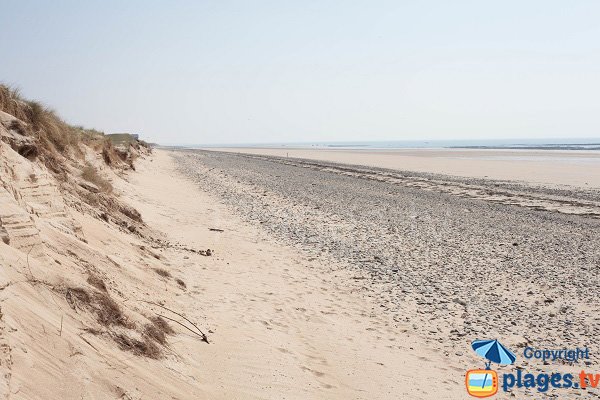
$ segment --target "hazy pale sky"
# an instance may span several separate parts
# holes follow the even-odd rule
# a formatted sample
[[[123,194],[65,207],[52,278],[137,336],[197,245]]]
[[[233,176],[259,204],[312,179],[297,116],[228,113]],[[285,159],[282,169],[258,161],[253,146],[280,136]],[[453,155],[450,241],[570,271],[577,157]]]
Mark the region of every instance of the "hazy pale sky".
[[[110,132],[135,132],[156,143],[175,144],[365,140],[580,137],[600,137],[600,1],[484,1],[283,1],[48,1],[4,0],[0,9],[0,81],[20,87],[25,96],[46,102],[68,121]]]

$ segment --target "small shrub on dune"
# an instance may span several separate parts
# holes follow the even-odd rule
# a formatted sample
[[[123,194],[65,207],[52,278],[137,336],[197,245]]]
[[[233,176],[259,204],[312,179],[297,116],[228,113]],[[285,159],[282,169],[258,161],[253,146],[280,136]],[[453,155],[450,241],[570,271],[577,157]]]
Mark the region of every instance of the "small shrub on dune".
[[[96,292],[90,293],[87,289],[76,287],[74,288],[67,288],[65,291],[65,297],[70,306],[75,310],[80,309],[88,309],[94,313],[99,324],[105,327],[119,326],[132,329],[136,326],[127,318],[119,304],[112,299],[107,293]]]
[[[121,158],[120,154],[113,144],[108,138],[104,138],[102,145],[102,156],[105,164],[111,166],[119,163],[125,160]]]
[[[141,332],[135,331],[136,325],[127,318],[120,305],[104,292],[90,292],[84,288],[76,287],[70,287],[63,290],[68,303],[75,311],[84,309],[92,312],[96,317],[97,323],[106,329],[100,329],[88,327],[84,330],[95,335],[108,335],[122,350],[130,352],[136,355],[156,359],[160,358],[162,354],[161,348],[156,343],[167,345],[167,335],[174,334],[173,330],[165,320],[160,317],[150,319],[151,323],[145,325]],[[105,288],[104,282],[98,278],[94,278],[92,274],[87,280],[92,283]],[[122,330],[113,331],[113,326],[128,329],[129,334]]]
[[[15,119],[16,120],[12,120],[8,127],[9,129],[14,131],[23,136],[27,135],[27,129],[25,125],[21,122],[19,120]]]
[[[81,194],[82,200],[87,204],[93,207],[97,207],[101,204],[98,194],[89,192],[85,192]]]

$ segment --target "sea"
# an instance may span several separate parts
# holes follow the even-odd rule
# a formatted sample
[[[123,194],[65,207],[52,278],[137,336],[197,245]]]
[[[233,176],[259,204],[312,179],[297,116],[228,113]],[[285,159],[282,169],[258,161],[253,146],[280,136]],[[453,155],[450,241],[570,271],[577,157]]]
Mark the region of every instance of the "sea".
[[[359,149],[370,150],[425,148],[488,149],[520,149],[553,150],[593,150],[600,151],[600,138],[582,138],[556,139],[512,139],[478,140],[404,140],[382,141],[337,141],[305,142],[253,143],[219,144],[188,146],[205,148],[216,147],[244,147],[269,148],[332,149]]]

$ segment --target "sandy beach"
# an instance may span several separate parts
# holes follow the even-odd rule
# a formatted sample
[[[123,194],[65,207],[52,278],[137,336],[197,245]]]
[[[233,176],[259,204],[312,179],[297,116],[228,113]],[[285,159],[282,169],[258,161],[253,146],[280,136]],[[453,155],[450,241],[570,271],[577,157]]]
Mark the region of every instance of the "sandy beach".
[[[151,162],[144,163],[132,180],[128,192],[138,193],[135,205],[143,212],[149,223],[167,233],[170,238],[190,247],[201,244],[215,250],[215,255],[209,264],[200,265],[182,259],[181,274],[193,288],[187,298],[177,300],[214,332],[211,336],[212,345],[185,352],[194,358],[197,368],[188,372],[198,374],[198,382],[210,399],[322,399],[463,398],[462,377],[467,359],[448,362],[448,353],[440,352],[436,343],[414,332],[407,321],[398,321],[382,307],[367,271],[356,271],[344,268],[344,264],[314,257],[298,248],[274,241],[268,232],[231,212],[220,196],[200,182],[184,177],[179,171],[178,156],[159,151]],[[429,376],[445,376],[435,390],[428,385]]]
[[[344,282],[336,284],[373,301],[374,307],[355,321],[379,320],[381,314],[391,319],[387,328],[389,342],[404,343],[409,338],[417,338],[434,351],[428,355],[413,347],[393,357],[398,363],[385,364],[390,380],[378,388],[397,384],[405,390],[413,385],[396,379],[406,374],[404,358],[409,354],[417,355],[421,362],[432,360],[433,353],[443,357],[437,367],[447,366],[444,394],[450,398],[463,398],[461,377],[470,364],[476,365],[469,343],[479,337],[497,337],[517,352],[527,346],[546,347],[568,347],[576,343],[595,348],[600,327],[596,320],[599,305],[590,295],[598,283],[596,268],[600,259],[600,246],[596,232],[599,226],[598,199],[586,191],[566,191],[465,178],[461,179],[416,173],[395,176],[389,171],[305,160],[203,151],[180,151],[173,154],[179,172],[216,197],[245,222],[259,227],[278,242],[301,251],[311,260],[320,264],[319,271],[333,270]],[[399,398],[441,398],[436,389],[429,393],[407,392]],[[516,365],[527,370],[543,371],[543,367],[520,357]],[[328,322],[335,332],[340,321],[332,313]],[[367,389],[369,399],[378,397],[379,389]],[[347,349],[335,351],[352,359],[356,356]],[[349,367],[340,362],[333,370],[344,371]],[[279,271],[278,261],[269,267]],[[517,392],[519,397],[536,394]],[[411,367],[421,371],[420,363]],[[422,374],[408,373],[414,378]]]

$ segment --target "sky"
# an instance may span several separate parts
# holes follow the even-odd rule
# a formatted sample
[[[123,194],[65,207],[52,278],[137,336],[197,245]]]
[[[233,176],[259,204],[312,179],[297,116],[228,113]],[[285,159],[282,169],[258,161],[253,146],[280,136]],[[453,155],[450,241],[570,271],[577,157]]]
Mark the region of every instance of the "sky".
[[[506,1],[436,1],[289,1],[285,0],[207,1],[50,1],[2,0],[0,21],[0,82],[19,87],[26,97],[43,101],[68,122],[105,131],[138,133],[147,140],[163,144],[212,144],[338,141],[600,137],[600,1]]]

